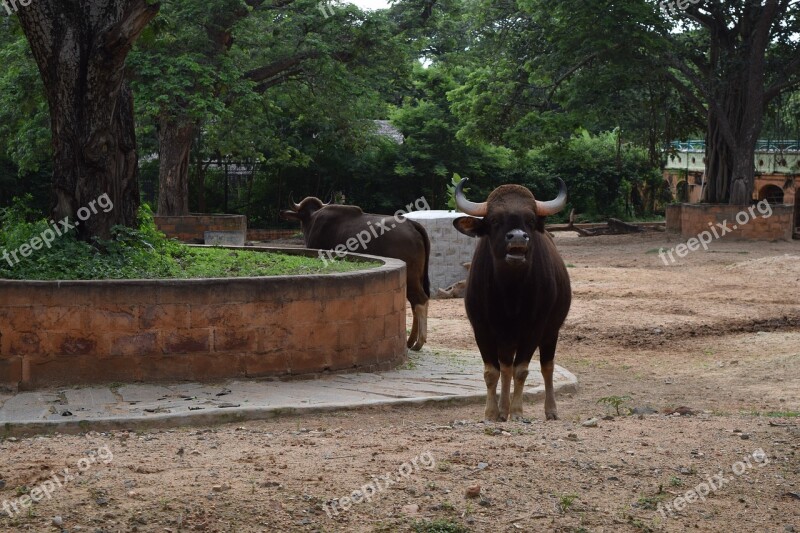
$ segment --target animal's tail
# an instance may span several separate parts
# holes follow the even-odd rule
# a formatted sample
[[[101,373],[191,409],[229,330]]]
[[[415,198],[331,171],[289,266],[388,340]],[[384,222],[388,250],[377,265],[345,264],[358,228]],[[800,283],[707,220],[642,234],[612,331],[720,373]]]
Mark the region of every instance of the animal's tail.
[[[427,232],[423,226],[417,222],[412,220],[409,220],[421,235],[423,239],[425,250],[425,257],[423,281],[423,288],[426,294],[430,299],[430,282],[429,273],[430,251],[430,241]]]

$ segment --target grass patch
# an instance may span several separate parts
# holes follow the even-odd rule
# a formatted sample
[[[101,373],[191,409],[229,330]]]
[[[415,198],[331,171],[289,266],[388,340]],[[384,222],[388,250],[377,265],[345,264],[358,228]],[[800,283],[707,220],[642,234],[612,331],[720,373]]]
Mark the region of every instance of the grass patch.
[[[51,227],[47,220],[38,218],[27,206],[27,200],[15,200],[12,207],[0,210],[0,250],[17,252],[18,261],[0,260],[0,279],[35,280],[171,279],[253,277],[347,272],[375,267],[379,263],[338,260],[327,264],[318,258],[259,251],[190,247],[168,238],[156,228],[151,211],[145,205],[139,213],[139,227],[135,229],[119,226],[112,228],[111,238],[107,240],[95,239],[91,242],[78,241],[74,230],[55,238],[51,245],[32,252],[27,258],[20,255],[19,248],[32,242]]]
[[[568,512],[578,497],[576,494],[562,494],[559,498],[558,504],[558,508],[562,514]]]
[[[800,412],[796,411],[771,411],[764,413],[764,416],[774,418],[795,418],[800,417]]]

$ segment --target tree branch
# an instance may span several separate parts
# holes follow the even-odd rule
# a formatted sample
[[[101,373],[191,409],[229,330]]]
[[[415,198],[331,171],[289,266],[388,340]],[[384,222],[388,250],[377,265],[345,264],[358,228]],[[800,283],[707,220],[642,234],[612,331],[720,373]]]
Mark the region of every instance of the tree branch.
[[[262,82],[300,65],[303,62],[309,59],[315,59],[321,57],[321,52],[313,50],[301,52],[293,56],[280,59],[270,64],[257,68],[245,73],[245,78],[257,82]]]

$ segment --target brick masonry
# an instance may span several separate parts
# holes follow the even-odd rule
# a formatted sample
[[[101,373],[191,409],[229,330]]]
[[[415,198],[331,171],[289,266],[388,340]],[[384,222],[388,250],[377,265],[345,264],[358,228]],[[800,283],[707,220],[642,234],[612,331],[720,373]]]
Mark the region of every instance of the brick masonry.
[[[713,225],[727,221],[727,228],[738,227],[721,238],[729,240],[761,240],[772,241],[792,239],[794,215],[794,205],[771,205],[773,213],[769,218],[763,218],[757,207],[754,211],[756,218],[750,217],[749,206],[744,207],[725,204],[681,204],[667,207],[667,231],[679,233],[686,238],[692,238],[709,229],[709,222]],[[743,212],[747,213],[747,224],[737,224],[736,215]],[[740,219],[745,220],[743,214]]]
[[[439,288],[445,289],[456,282],[466,279],[468,271],[461,265],[471,262],[477,243],[477,239],[466,236],[457,231],[453,225],[453,220],[464,215],[462,213],[447,211],[419,211],[410,213],[407,216],[423,225],[428,233],[431,244],[431,253],[429,269],[429,274],[431,281],[431,293],[435,296]]]
[[[299,228],[295,229],[265,229],[247,228],[247,241],[259,241],[261,242],[284,239],[289,239],[298,236],[302,240],[302,234]]]
[[[241,242],[245,241],[247,234],[247,218],[243,215],[213,215],[200,214],[184,216],[155,216],[154,219],[158,229],[168,236],[185,242],[204,243],[206,232],[234,232],[240,235]]]
[[[368,371],[388,368],[404,360],[406,353],[405,263],[387,258],[383,266],[359,272],[308,276],[212,280],[178,280],[33,282],[0,280],[0,386],[29,389],[43,386],[166,380],[212,380],[228,378],[281,376],[356,369]],[[317,254],[303,250],[279,250],[286,253]]]

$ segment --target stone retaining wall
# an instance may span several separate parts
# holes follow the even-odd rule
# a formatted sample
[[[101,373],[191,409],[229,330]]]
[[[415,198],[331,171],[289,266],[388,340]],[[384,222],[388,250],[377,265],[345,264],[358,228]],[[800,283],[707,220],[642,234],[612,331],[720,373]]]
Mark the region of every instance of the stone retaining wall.
[[[37,282],[0,280],[0,386],[15,388],[98,383],[167,380],[214,380],[223,378],[281,376],[353,369],[368,370],[388,368],[402,361],[406,355],[405,264],[399,260],[372,258],[384,262],[383,266],[362,271],[325,275],[183,280]],[[315,256],[317,252],[297,249],[260,249]]]

